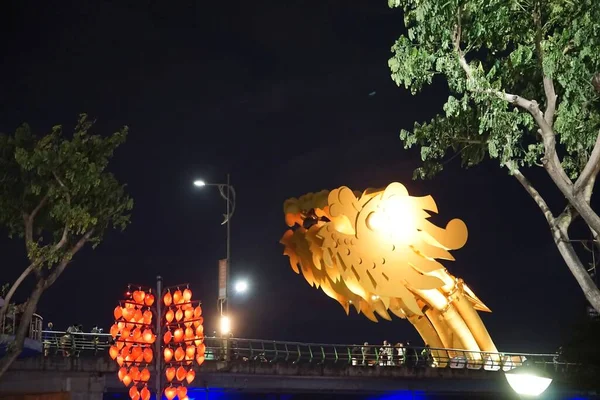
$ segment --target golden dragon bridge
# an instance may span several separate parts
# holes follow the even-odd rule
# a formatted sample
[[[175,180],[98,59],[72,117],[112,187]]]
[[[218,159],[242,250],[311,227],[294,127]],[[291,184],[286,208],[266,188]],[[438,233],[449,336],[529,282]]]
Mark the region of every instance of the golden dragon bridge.
[[[479,360],[482,352],[497,353],[495,346],[477,311],[492,312],[463,281],[449,273],[439,260],[455,260],[449,251],[463,247],[468,237],[467,226],[458,218],[450,221],[443,227],[439,227],[429,221],[430,214],[439,212],[432,196],[416,197],[410,196],[405,186],[399,183],[392,183],[384,189],[369,189],[361,193],[353,191],[347,187],[307,194],[284,202],[285,221],[289,227],[281,239],[293,270],[302,275],[311,286],[322,289],[328,296],[338,301],[348,314],[351,306],[371,320],[377,323],[377,316],[391,321],[391,314],[409,321],[431,348],[459,349],[471,351],[471,358]]]

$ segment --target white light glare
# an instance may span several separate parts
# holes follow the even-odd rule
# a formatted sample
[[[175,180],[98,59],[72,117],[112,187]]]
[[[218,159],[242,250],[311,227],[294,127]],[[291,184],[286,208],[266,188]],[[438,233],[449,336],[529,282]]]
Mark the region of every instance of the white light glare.
[[[242,281],[237,281],[234,287],[235,291],[238,293],[243,293],[247,291],[248,289],[248,285],[247,281],[242,280]]]
[[[552,381],[552,379],[535,375],[530,373],[515,373],[507,372],[505,375],[508,382],[512,389],[518,394],[522,396],[529,396],[536,397],[540,395],[548,388]]]
[[[202,180],[196,180],[192,183],[197,187],[201,187],[206,186],[206,183]]]
[[[222,316],[220,322],[221,335],[226,335],[230,333],[231,331],[231,325],[230,318],[227,316]]]

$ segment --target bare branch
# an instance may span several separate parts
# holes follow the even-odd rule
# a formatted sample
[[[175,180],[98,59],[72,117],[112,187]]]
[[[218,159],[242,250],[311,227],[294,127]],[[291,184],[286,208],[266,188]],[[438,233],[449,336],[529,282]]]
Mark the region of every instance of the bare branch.
[[[576,195],[588,186],[593,186],[593,180],[595,183],[595,179],[600,169],[600,133],[599,133],[596,140],[595,144],[589,159],[574,185],[574,194]],[[587,201],[589,202],[589,198]]]
[[[47,193],[40,201],[30,214],[24,212],[23,215],[25,230],[26,248],[33,240],[33,222],[35,218],[39,212],[44,206],[47,202],[49,197]]]
[[[4,298],[4,303],[0,311],[0,323],[3,323],[5,314],[8,309],[11,300],[14,294],[23,281],[29,276],[36,266],[36,263],[31,263],[22,273],[13,284],[8,292]]]
[[[53,250],[56,251],[60,249],[66,244],[68,237],[68,225],[66,222],[63,231],[62,236],[59,242],[55,245]]]
[[[46,280],[44,290],[51,286],[62,273],[68,264],[71,259],[83,246],[90,238],[94,234],[94,229],[92,229],[84,234],[77,242],[63,257],[61,261],[58,265],[50,274]]]
[[[513,165],[509,165],[508,167],[513,176],[514,176],[528,193],[536,203],[542,212],[548,223],[553,228],[556,224],[556,219],[553,214],[546,202],[541,195],[533,186],[530,182],[522,173],[517,167]]]
[[[63,247],[66,243],[68,236],[68,222],[66,222],[64,227],[62,236],[60,240],[56,245],[54,248],[55,251],[58,250]],[[67,197],[67,202],[70,207],[71,203],[71,198],[68,190],[66,186],[54,171],[53,170],[53,174],[55,178],[59,184],[65,191],[65,193]]]

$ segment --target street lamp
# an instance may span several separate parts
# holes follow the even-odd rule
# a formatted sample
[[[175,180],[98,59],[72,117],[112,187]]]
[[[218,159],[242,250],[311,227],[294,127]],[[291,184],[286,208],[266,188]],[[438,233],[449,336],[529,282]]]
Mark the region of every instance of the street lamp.
[[[548,388],[552,381],[550,377],[542,371],[530,365],[524,365],[505,372],[505,376],[512,389],[519,395],[525,397],[536,397],[540,395]]]
[[[248,289],[248,282],[244,280],[240,280],[235,283],[234,288],[235,292],[240,294],[245,293]]]
[[[207,183],[203,180],[196,180],[192,183],[197,187],[213,186],[217,187],[221,196],[226,202],[226,214],[224,214],[224,219],[221,225],[226,225],[226,266],[225,291],[224,296],[219,295],[218,304],[221,316],[223,316],[223,303],[225,303],[227,312],[228,310],[227,294],[230,263],[230,221],[235,210],[235,200],[236,196],[234,188],[230,183],[230,177],[228,173],[226,183]]]
[[[221,336],[225,336],[231,332],[231,322],[229,317],[224,315],[222,315],[220,321],[220,326]]]

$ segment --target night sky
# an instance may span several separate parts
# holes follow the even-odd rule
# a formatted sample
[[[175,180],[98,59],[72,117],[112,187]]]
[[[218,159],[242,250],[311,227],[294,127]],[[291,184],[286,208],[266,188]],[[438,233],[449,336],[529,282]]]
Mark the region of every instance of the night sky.
[[[225,206],[216,189],[192,187],[194,178],[223,183],[229,171],[239,199],[232,223],[232,276],[249,278],[252,291],[231,301],[234,334],[241,337],[337,343],[417,340],[416,330],[404,319],[374,323],[353,312],[347,317],[341,307],[292,271],[278,241],[286,229],[282,207],[285,198],[344,185],[361,190],[399,180],[415,195],[431,194],[439,205],[439,223],[461,217],[471,231],[466,247],[454,253],[457,261],[445,263],[452,274],[462,277],[493,312],[483,318],[500,351],[554,351],[563,333],[585,308],[583,296],[555,247],[541,212],[516,181],[492,160],[470,170],[462,170],[457,161],[448,164],[446,170],[433,181],[411,181],[411,175],[419,160],[418,150],[405,151],[398,137],[399,130],[436,115],[448,94],[442,82],[415,97],[392,82],[387,66],[391,45],[403,31],[402,12],[388,8],[385,0],[252,2],[248,1],[90,1],[50,2],[6,0],[0,6],[2,62],[0,66],[0,131],[10,132],[27,120],[38,134],[46,132],[56,123],[71,127],[81,111],[98,119],[96,132],[110,133],[124,125],[131,127],[127,143],[119,148],[111,168],[135,200],[131,226],[124,232],[111,232],[97,249],[82,251],[53,287],[44,296],[38,311],[59,330],[80,322],[87,331],[95,324],[109,328],[113,309],[128,282],[153,284],[158,273],[170,284],[191,282],[195,297],[203,299],[208,329],[216,328],[217,260],[225,256],[225,228],[220,225]],[[0,239],[0,281],[14,281],[26,264],[23,242],[4,239]],[[530,174],[556,211],[564,204],[542,170]],[[21,291],[18,300],[25,300],[27,291]]]

